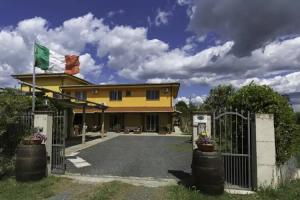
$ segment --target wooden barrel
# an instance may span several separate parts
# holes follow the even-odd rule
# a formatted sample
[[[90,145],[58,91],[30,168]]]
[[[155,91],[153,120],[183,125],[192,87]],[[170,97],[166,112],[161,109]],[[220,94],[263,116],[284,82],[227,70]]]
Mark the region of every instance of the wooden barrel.
[[[202,152],[197,149],[193,151],[192,168],[192,174],[194,182],[194,184],[196,188],[205,193],[214,195],[218,195],[223,193],[224,191],[224,167],[222,158],[220,153],[214,152]]]
[[[40,144],[42,145],[18,145],[18,146],[16,154],[16,180],[19,181],[32,181],[39,180],[46,176],[47,162],[46,153],[46,149],[44,144]]]

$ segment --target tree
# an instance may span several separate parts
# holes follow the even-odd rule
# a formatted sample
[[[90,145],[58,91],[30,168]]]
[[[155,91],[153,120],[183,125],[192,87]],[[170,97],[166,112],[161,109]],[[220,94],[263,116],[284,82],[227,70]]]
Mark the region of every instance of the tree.
[[[180,126],[181,130],[185,133],[187,133],[191,134],[192,132],[192,113],[197,110],[196,106],[190,101],[187,105],[184,101],[179,101],[175,106],[177,110],[181,112],[180,117]]]
[[[20,95],[17,90],[13,89],[6,89],[0,93],[0,134],[4,132],[8,123],[11,123],[16,121],[16,117],[21,113],[29,109],[30,109],[31,104],[31,100],[28,96]]]
[[[179,101],[175,106],[177,111],[179,111],[183,113],[184,113],[188,112],[188,108],[189,109],[187,104],[183,101]]]
[[[229,108],[231,105],[231,100],[232,96],[235,92],[235,89],[230,85],[220,85],[215,88],[211,89],[209,94],[204,103],[202,106],[202,109],[207,111],[220,110],[225,108]]]

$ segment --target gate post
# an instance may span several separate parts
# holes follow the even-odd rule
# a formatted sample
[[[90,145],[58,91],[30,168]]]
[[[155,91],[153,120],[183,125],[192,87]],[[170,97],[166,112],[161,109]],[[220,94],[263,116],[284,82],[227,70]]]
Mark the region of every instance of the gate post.
[[[196,141],[198,138],[200,133],[205,132],[207,133],[207,136],[211,137],[211,123],[212,118],[210,113],[198,112],[194,112],[193,115],[193,124],[192,122],[193,127],[192,137],[193,149],[195,149],[197,148]]]
[[[45,135],[47,139],[45,143],[47,155],[47,173],[50,174],[51,172],[51,168],[52,150],[52,133],[53,117],[53,113],[51,112],[42,112],[38,113],[35,113],[34,118],[34,127],[39,127],[43,129],[42,133],[40,133]]]
[[[276,186],[277,182],[276,177],[277,179],[276,172],[276,162],[275,139],[275,134],[274,125],[273,114],[255,114],[255,130],[256,134],[255,139],[256,137],[255,144],[256,148],[254,151],[256,154],[256,171],[257,187],[264,186]]]

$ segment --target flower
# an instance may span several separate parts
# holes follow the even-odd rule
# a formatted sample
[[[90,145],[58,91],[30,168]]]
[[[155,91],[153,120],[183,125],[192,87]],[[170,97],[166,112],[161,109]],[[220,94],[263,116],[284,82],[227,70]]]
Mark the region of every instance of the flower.
[[[205,135],[200,135],[197,141],[195,142],[198,144],[213,144],[213,141],[209,136]]]
[[[207,132],[205,131],[201,133],[201,136],[207,136]]]
[[[34,140],[46,141],[47,139],[46,135],[42,134],[43,130],[43,128],[37,127],[36,126],[33,130],[33,134],[34,133],[31,139]]]
[[[46,135],[40,133],[36,133],[32,136],[32,140],[35,140],[46,141],[47,139]]]

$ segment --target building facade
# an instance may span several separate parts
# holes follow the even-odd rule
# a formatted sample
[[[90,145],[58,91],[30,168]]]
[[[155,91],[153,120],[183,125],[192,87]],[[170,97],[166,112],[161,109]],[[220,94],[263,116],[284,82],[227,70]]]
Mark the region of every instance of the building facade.
[[[88,131],[99,128],[98,124],[102,124],[102,120],[104,120],[104,127],[105,131],[122,132],[127,130],[130,131],[139,129],[144,132],[169,132],[173,131],[174,122],[174,116],[176,112],[174,108],[174,100],[177,96],[180,85],[179,83],[173,83],[151,84],[146,83],[138,84],[115,84],[97,85],[71,75],[65,74],[36,74],[36,85],[72,96],[78,98],[74,101],[86,100],[97,103],[106,105],[108,107],[104,112],[105,117],[101,116],[104,113],[96,108],[86,108],[86,123]],[[82,119],[82,109],[75,108],[73,109],[74,115],[73,125],[81,125]],[[24,82],[31,83],[32,81],[32,75],[13,75],[13,77]],[[29,87],[21,84],[21,91],[30,91]]]

